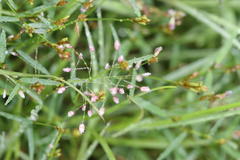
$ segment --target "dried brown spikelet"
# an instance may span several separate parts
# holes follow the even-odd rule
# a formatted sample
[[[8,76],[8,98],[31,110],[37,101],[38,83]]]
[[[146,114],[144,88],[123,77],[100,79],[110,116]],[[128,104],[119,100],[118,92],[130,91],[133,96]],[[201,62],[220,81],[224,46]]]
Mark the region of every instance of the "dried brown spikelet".
[[[64,25],[65,22],[66,24],[67,20],[68,22],[69,16],[67,16],[65,17],[60,19],[54,22],[55,25],[60,26]]]
[[[132,21],[139,24],[144,25],[148,24],[150,21],[150,20],[146,15],[142,15],[144,16],[138,17],[131,19]]]
[[[31,84],[31,88],[37,92],[39,95],[45,88],[45,86],[38,82],[34,83],[32,86]]]
[[[150,64],[159,62],[158,61],[158,57],[154,56],[148,60],[149,65]]]
[[[68,2],[69,1],[61,0],[57,3],[57,6],[63,6],[67,4]]]
[[[85,14],[80,14],[78,17],[78,21],[81,21],[82,22],[87,20],[87,15]]]
[[[128,61],[121,61],[123,62],[119,62],[119,65],[122,70],[128,70],[129,68],[129,66]]]

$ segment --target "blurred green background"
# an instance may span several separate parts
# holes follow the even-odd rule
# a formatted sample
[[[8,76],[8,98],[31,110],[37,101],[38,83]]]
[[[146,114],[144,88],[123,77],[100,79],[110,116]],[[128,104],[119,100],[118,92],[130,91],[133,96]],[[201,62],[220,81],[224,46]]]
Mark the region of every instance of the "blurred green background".
[[[28,160],[49,159],[72,160],[103,160],[107,159],[128,160],[150,160],[154,159],[181,160],[192,160],[215,159],[222,160],[239,159],[240,118],[239,118],[240,72],[239,14],[240,0],[97,0],[93,1],[75,0],[69,0],[66,4],[60,5],[58,0],[34,0],[32,5],[28,0],[2,0],[0,7],[0,23],[1,29],[0,46],[1,56],[7,56],[1,63],[0,78],[0,90],[1,96],[6,89],[8,95],[6,99],[0,98],[0,159],[6,160],[21,159]],[[104,105],[106,112],[103,120],[96,114],[90,118],[79,109],[71,119],[67,117],[68,111],[78,109],[85,101],[76,91],[70,87],[61,95],[56,93],[56,87],[66,82],[61,81],[61,77],[83,92],[88,88],[95,90],[102,90],[106,92],[103,102],[95,103],[98,108]],[[127,75],[132,76],[151,71],[151,76],[144,78],[143,82],[134,82],[141,86],[149,86],[153,91],[143,95],[137,90],[131,95],[120,95],[120,104],[114,104],[110,95],[107,90],[113,83],[117,83]],[[158,57],[160,62],[149,65],[145,64],[138,70],[123,71],[116,69],[112,72],[115,77],[109,77],[109,72],[104,69],[106,63],[112,63],[117,56],[122,55],[129,61],[147,60],[153,54],[155,47],[163,46],[163,50]],[[94,75],[89,76],[86,70],[67,73],[61,72],[64,67],[86,67],[85,63],[90,67],[93,54],[89,53],[89,43],[93,42],[98,65]],[[67,37],[75,50],[70,49],[71,55],[69,60],[61,59],[55,49],[46,45],[46,42],[54,44]],[[41,94],[37,94],[30,86],[34,83],[34,78],[46,79],[42,83],[47,85]],[[175,17],[176,27],[173,31],[168,26],[174,16],[169,15],[169,10],[186,15],[179,20]],[[150,21],[145,26],[132,21],[135,17],[147,16]],[[88,10],[83,13],[90,19],[85,22],[76,20],[84,7]],[[205,86],[209,89],[203,92],[194,91],[190,84]],[[83,120],[87,131],[81,136],[78,131],[78,126]],[[114,51],[114,42],[117,38],[121,42],[121,51]],[[25,99],[20,98],[16,92],[21,88],[26,95]],[[68,21],[57,26],[55,22],[67,17]],[[78,60],[76,55],[82,52],[85,62]],[[9,39],[9,35],[19,35],[14,41]],[[188,79],[194,72],[199,74],[194,79]],[[89,29],[91,35],[86,37],[86,25]],[[28,120],[30,116],[35,116],[37,121]],[[16,52],[19,56],[14,56],[12,52]],[[136,81],[129,77],[127,81]]]

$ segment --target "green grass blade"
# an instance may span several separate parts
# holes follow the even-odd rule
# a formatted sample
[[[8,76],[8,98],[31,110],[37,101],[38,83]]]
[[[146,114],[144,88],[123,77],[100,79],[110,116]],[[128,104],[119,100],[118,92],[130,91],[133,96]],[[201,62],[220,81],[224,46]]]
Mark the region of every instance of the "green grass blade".
[[[45,67],[37,61],[33,59],[28,55],[22,51],[18,50],[17,51],[18,53],[24,61],[30,65],[34,68],[40,71],[45,74],[49,74],[49,73]]]
[[[109,160],[116,160],[116,159],[113,152],[104,138],[98,134],[96,133],[98,132],[92,131],[92,133],[99,142],[101,145],[107,156]]]
[[[6,34],[4,30],[3,29],[0,35],[0,63],[3,63],[5,61],[6,53]]]
[[[173,140],[169,146],[164,150],[165,151],[161,153],[157,159],[158,160],[162,160],[168,157],[169,154],[174,151],[174,148],[175,150],[178,146],[179,148],[179,146],[186,137],[188,135],[184,132],[185,133],[180,134],[177,138]]]

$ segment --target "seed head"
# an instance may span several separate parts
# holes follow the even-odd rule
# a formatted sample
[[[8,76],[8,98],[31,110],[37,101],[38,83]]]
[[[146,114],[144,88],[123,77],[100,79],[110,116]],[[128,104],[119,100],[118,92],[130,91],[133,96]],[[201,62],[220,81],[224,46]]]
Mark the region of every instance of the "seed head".
[[[146,86],[142,86],[144,87],[140,87],[140,91],[145,92],[150,92],[150,88]]]
[[[72,117],[75,113],[74,111],[69,111],[68,113],[68,117]]]
[[[82,122],[79,126],[79,133],[82,134],[85,132],[85,126]]]
[[[24,99],[25,97],[25,95],[23,91],[21,90],[19,90],[18,93],[20,97]]]

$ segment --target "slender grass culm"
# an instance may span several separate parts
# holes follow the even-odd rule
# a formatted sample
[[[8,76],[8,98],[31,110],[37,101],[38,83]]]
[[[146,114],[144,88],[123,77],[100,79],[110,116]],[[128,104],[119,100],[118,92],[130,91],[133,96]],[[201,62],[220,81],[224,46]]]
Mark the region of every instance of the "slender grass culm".
[[[239,159],[240,125],[240,113],[239,88],[240,70],[239,13],[238,9],[240,4],[237,0],[210,0],[206,1],[196,0],[55,0],[48,1],[39,0],[0,0],[0,160],[7,160],[107,160],[181,160],[216,159],[220,160]]]

